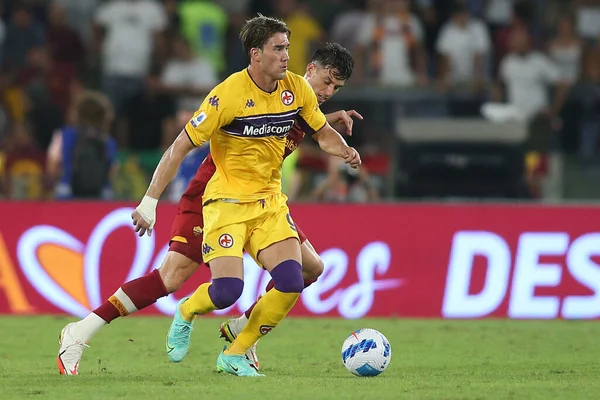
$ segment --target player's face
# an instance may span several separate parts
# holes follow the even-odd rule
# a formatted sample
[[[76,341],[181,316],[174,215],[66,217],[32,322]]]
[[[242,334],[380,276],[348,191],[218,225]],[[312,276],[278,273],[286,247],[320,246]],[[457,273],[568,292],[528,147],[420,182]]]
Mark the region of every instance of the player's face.
[[[264,46],[263,49],[258,51],[259,55],[259,62],[263,73],[273,79],[278,80],[285,78],[289,59],[288,50],[290,44],[286,33],[275,33]]]
[[[307,66],[307,80],[317,95],[318,103],[321,104],[328,100],[340,89],[344,86],[345,82],[334,77],[330,68],[326,68],[320,67],[312,63]]]

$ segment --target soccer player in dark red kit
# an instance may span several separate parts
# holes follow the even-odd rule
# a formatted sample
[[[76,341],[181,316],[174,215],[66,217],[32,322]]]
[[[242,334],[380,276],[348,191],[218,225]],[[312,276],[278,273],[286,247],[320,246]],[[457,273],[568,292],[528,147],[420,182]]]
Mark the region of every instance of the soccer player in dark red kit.
[[[68,324],[61,333],[61,343],[57,363],[61,374],[76,375],[83,350],[99,330],[116,318],[123,317],[154,304],[156,300],[178,290],[193,274],[203,262],[203,231],[202,198],[207,184],[217,169],[210,153],[198,170],[179,203],[178,212],[172,225],[170,248],[160,268],[124,284],[102,305],[80,321]],[[333,96],[351,76],[354,62],[349,51],[336,43],[327,43],[317,50],[307,67],[305,77],[317,96],[320,105]],[[302,270],[305,288],[313,283],[323,273],[323,263],[312,245],[300,229],[296,225],[301,242]],[[328,123],[338,130],[347,134],[352,134],[353,117],[363,119],[355,110],[346,111],[342,110],[326,115]],[[222,336],[232,342],[247,322],[256,302],[240,317],[223,323],[220,329]],[[303,139],[305,134],[296,122],[287,136],[284,157],[292,153]],[[259,368],[255,345],[245,354],[253,368]],[[176,356],[169,354],[173,362],[180,362],[186,354]],[[267,286],[267,291],[273,288],[273,279]],[[252,108],[252,100],[248,100],[246,106]]]

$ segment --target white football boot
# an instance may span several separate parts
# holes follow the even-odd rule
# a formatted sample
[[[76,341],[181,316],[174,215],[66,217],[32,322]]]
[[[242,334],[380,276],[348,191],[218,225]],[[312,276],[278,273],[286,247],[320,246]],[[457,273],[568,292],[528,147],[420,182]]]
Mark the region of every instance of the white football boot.
[[[57,359],[57,364],[60,374],[65,375],[78,375],[78,369],[80,360],[84,349],[89,346],[80,339],[75,337],[71,333],[71,328],[76,323],[68,323],[63,329],[59,337],[59,344],[60,346]]]

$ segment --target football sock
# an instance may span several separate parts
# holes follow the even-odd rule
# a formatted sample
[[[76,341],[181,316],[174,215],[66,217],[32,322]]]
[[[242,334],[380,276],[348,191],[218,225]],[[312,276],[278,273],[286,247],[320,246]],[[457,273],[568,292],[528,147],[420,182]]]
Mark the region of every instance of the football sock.
[[[107,322],[100,317],[96,314],[92,312],[83,319],[74,324],[71,329],[71,334],[76,337],[80,339],[85,343],[89,342],[91,339]]]
[[[278,265],[270,272],[275,282],[274,288],[268,291],[255,306],[250,315],[248,322],[243,329],[237,336],[229,349],[225,350],[225,354],[232,355],[243,355],[258,339],[271,331],[287,315],[298,299],[303,288],[303,282],[301,272],[301,266],[296,260],[286,260]]]
[[[244,324],[248,319],[249,319],[253,309],[262,296],[261,296],[245,311],[243,315],[239,317],[240,319],[245,318]],[[266,287],[265,292],[267,292],[274,288],[275,284],[274,280],[272,278],[268,283]],[[315,282],[316,282],[316,279],[304,279],[304,288],[306,288]]]
[[[208,290],[212,283],[204,283],[199,286],[189,299],[182,303],[180,307],[180,313],[183,319],[190,323],[194,319],[197,314],[203,315],[217,309],[210,297]]]
[[[181,304],[180,312],[183,319],[190,322],[194,319],[196,315],[203,315],[208,313],[217,309],[223,309],[228,307],[235,303],[242,293],[244,284],[242,280],[238,278],[228,277],[214,279],[212,283],[205,283],[199,286],[189,299]]]
[[[73,334],[81,339],[85,342],[89,341],[102,327],[118,317],[126,316],[134,312],[144,308],[156,302],[156,300],[169,294],[168,293],[161,278],[158,270],[154,270],[146,275],[128,282],[122,286],[106,301],[99,307],[86,317],[74,325],[72,329]]]

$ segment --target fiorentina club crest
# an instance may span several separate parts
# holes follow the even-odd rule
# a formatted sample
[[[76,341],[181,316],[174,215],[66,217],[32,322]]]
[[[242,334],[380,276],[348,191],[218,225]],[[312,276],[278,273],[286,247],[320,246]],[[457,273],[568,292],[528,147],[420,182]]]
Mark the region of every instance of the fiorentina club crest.
[[[288,90],[284,90],[281,94],[281,99],[284,105],[289,106],[294,102],[294,96],[292,92]]]
[[[221,247],[226,248],[231,248],[233,245],[233,238],[228,234],[222,234],[219,238],[219,243]]]

